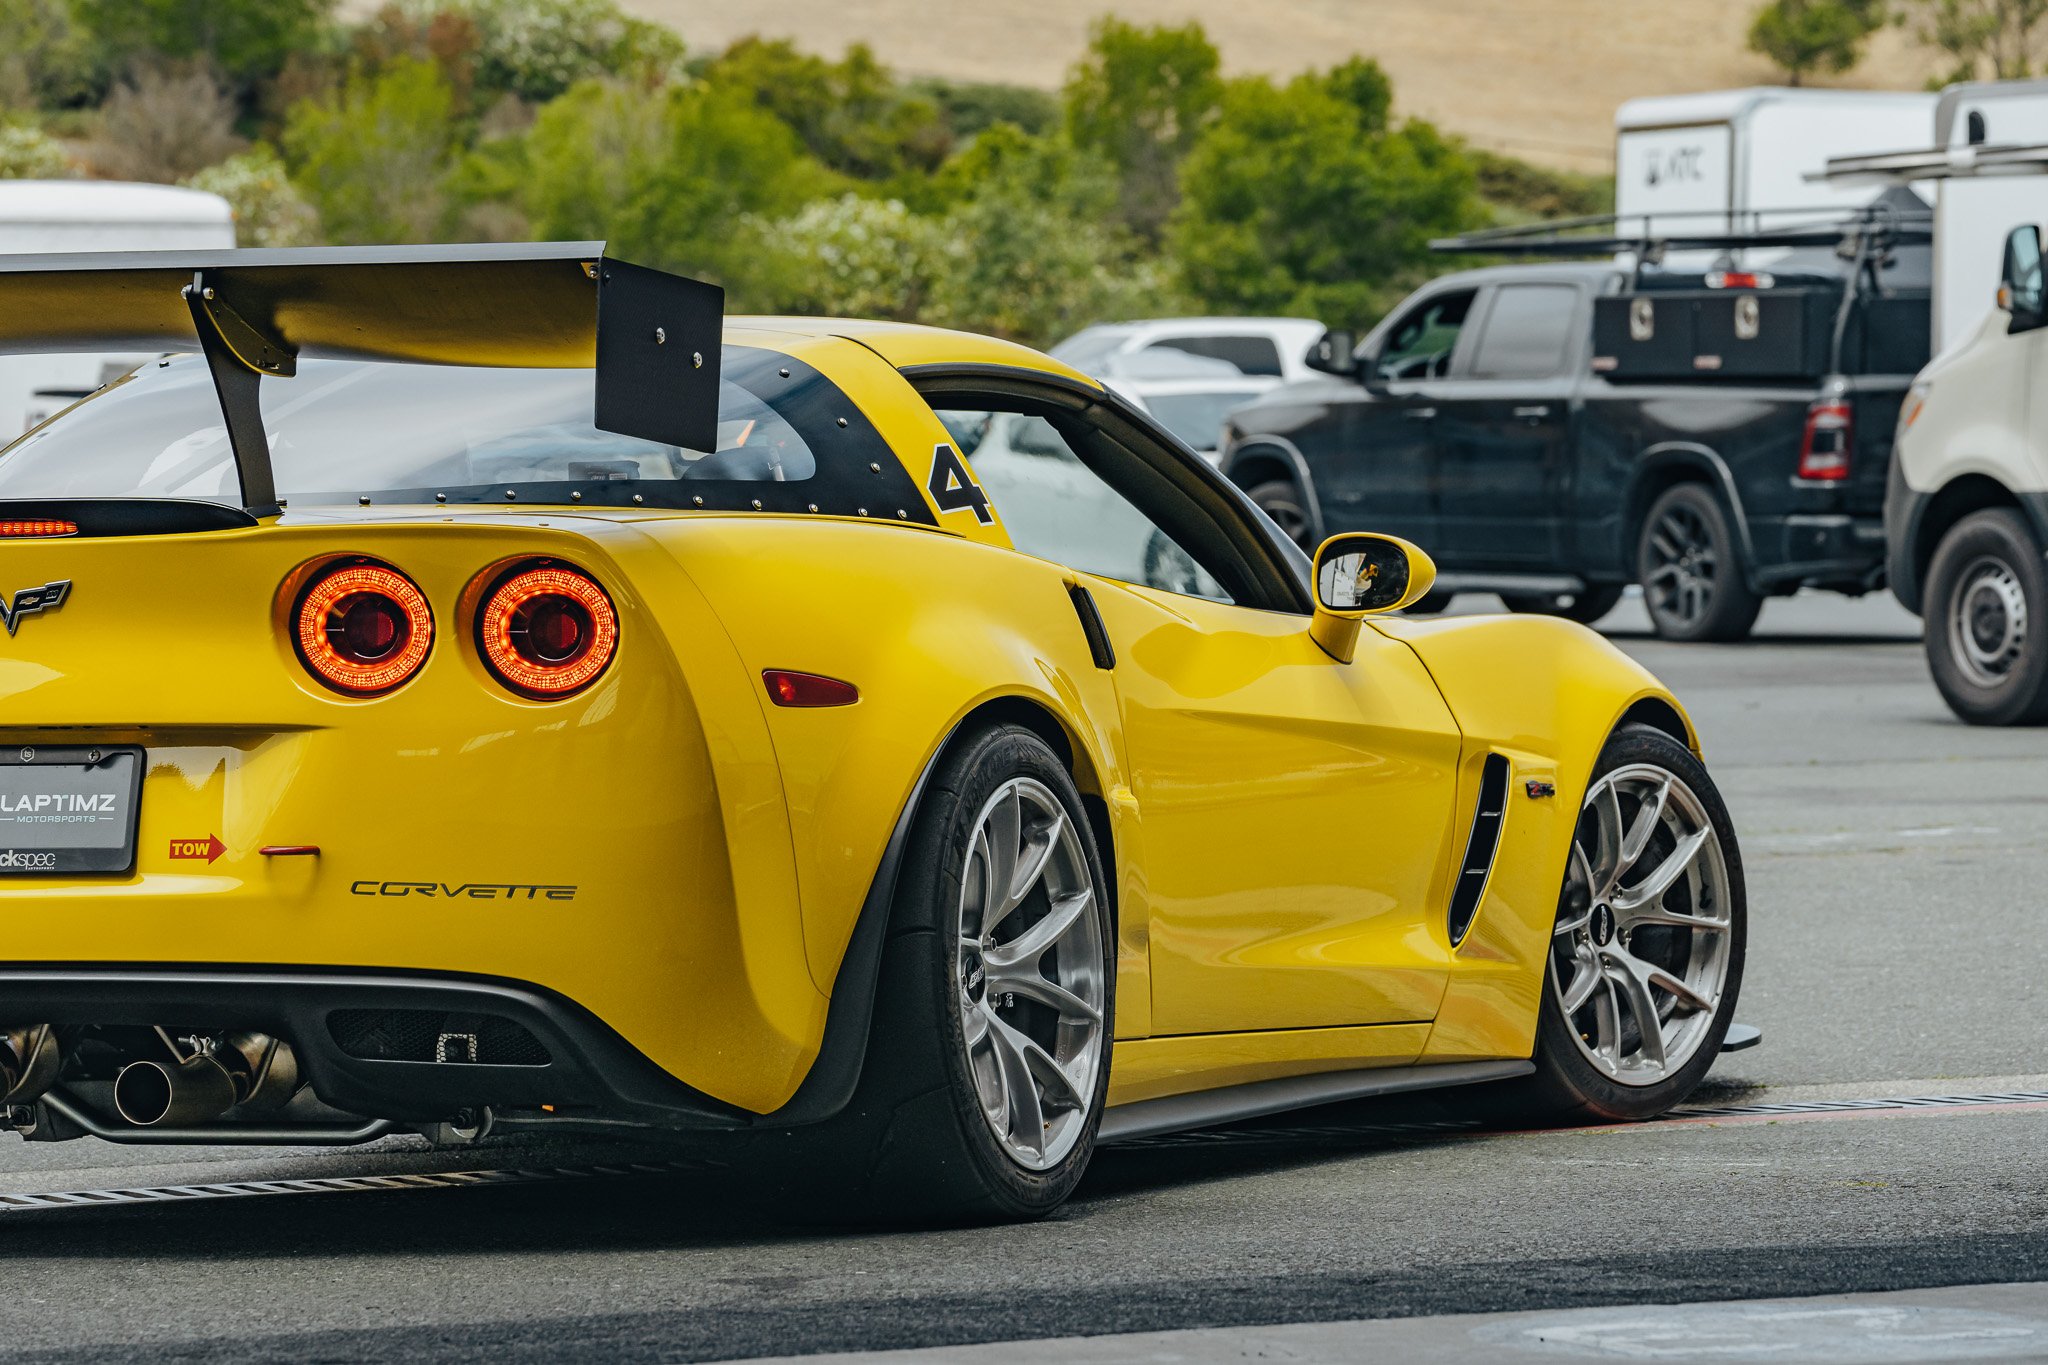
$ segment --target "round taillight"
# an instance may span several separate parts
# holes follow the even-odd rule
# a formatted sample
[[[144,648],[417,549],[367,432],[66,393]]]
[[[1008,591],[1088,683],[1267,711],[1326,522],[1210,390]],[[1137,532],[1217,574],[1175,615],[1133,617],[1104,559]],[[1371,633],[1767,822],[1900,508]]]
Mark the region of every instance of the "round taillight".
[[[318,681],[347,696],[368,697],[390,692],[411,678],[423,664],[431,647],[434,620],[422,591],[402,574],[384,565],[356,562],[336,566],[318,576],[301,592],[294,617],[294,643],[303,662]]]
[[[617,647],[618,621],[610,599],[595,581],[578,569],[544,563],[520,568],[502,578],[486,597],[478,613],[477,626],[481,655],[494,676],[512,691],[535,700],[565,697],[591,684],[606,670]]]

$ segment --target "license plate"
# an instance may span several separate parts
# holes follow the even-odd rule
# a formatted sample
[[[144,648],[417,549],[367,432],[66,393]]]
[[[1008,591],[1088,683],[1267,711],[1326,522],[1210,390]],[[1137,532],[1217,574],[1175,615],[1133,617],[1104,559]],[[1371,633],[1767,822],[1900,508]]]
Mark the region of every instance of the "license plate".
[[[94,746],[24,747],[0,750],[0,876],[23,874],[126,873],[134,867],[143,753],[139,748]]]

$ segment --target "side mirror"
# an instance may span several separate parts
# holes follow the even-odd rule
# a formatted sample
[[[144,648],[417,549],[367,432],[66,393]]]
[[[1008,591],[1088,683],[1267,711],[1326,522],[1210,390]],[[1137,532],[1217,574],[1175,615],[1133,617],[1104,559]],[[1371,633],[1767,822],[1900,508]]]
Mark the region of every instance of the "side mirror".
[[[2041,232],[2035,225],[2024,225],[2012,230],[2006,241],[1997,306],[2011,314],[2008,332],[2015,333],[2040,328],[2048,321],[2048,300],[2044,300]]]
[[[1349,663],[1355,655],[1357,638],[1365,616],[1401,610],[1426,595],[1436,580],[1436,567],[1428,555],[1415,545],[1395,537],[1365,533],[1347,533],[1324,540],[1313,558],[1317,607],[1309,630],[1317,645],[1339,662]]]
[[[1355,355],[1356,339],[1349,330],[1328,330],[1310,349],[1305,361],[1309,368],[1341,377],[1349,377],[1358,374],[1361,367]]]

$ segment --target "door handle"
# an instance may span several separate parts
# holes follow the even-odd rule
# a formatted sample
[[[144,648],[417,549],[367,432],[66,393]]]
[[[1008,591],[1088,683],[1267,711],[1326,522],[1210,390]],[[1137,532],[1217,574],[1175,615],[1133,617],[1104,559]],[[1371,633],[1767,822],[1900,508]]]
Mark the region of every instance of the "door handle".
[[[1412,407],[1403,410],[1403,415],[1410,420],[1427,420],[1433,418],[1437,415],[1437,409],[1433,407]]]
[[[1539,404],[1513,408],[1513,416],[1519,419],[1528,419],[1532,420],[1547,417],[1551,410],[1548,405]]]

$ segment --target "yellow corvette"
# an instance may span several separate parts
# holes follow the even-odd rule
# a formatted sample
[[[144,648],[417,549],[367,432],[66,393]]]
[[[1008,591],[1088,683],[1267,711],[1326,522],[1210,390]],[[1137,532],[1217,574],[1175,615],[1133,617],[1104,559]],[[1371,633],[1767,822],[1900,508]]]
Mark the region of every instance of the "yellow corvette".
[[[1545,618],[1400,619],[1434,577],[1422,550],[1381,536],[1338,536],[1308,561],[1233,486],[1112,392],[1024,347],[907,325],[722,316],[717,290],[568,245],[47,258],[0,262],[0,348],[160,354],[0,452],[0,897],[10,930],[0,974],[0,1114],[29,1139],[345,1144],[408,1128],[453,1141],[485,1130],[764,1130],[870,1207],[942,1216],[1031,1217],[1067,1197],[1097,1142],[1366,1095],[1494,1081],[1533,1120],[1648,1117],[1685,1097],[1723,1046],[1742,973],[1745,903],[1737,841],[1681,708],[1652,676],[1586,629]]]

